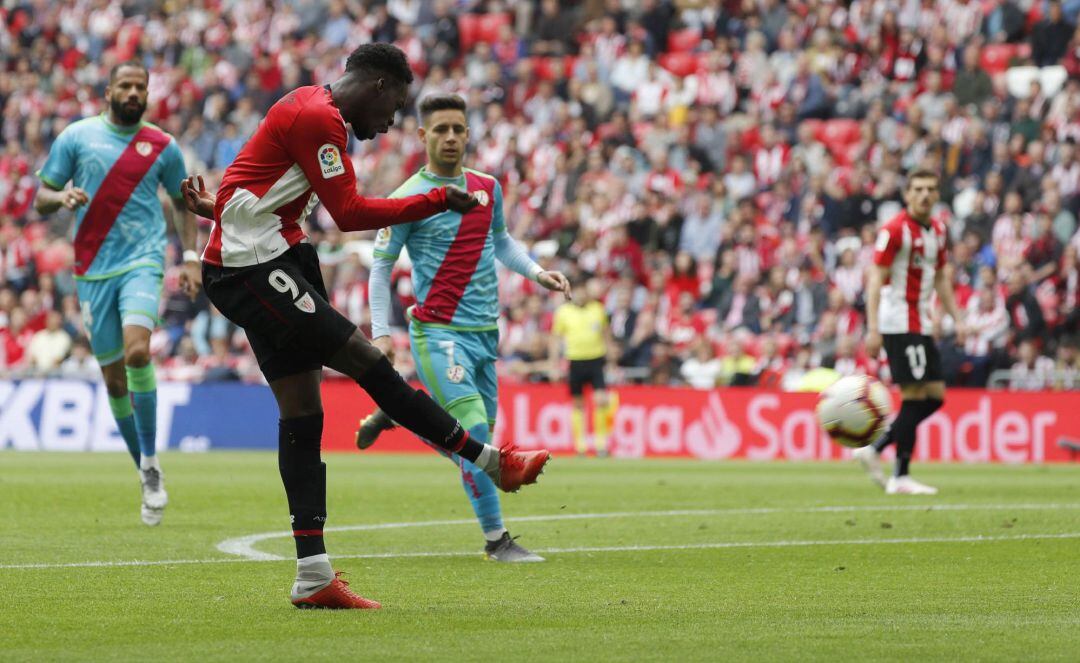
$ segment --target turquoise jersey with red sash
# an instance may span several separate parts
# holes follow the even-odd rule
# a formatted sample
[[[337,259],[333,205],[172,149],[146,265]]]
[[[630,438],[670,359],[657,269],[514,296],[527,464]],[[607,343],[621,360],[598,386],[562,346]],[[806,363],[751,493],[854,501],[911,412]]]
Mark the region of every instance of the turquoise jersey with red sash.
[[[375,256],[396,260],[404,245],[408,248],[417,303],[410,311],[412,320],[424,324],[442,326],[464,331],[496,330],[499,310],[493,234],[506,231],[501,188],[495,177],[466,168],[459,178],[443,178],[421,169],[393,193],[390,197],[402,197],[453,184],[478,196],[480,204],[465,214],[446,211],[415,222],[381,229],[376,240]]]
[[[91,201],[77,211],[74,230],[75,276],[82,279],[101,279],[117,276],[138,267],[148,266],[163,269],[166,241],[166,222],[158,192],[160,184],[172,198],[180,198],[180,182],[187,176],[182,154],[175,140],[167,133],[147,122],[131,127],[116,126],[102,115],[76,122],[64,129],[54,142],[44,165],[38,172],[40,179],[53,189],[63,189],[69,181],[87,192]]]

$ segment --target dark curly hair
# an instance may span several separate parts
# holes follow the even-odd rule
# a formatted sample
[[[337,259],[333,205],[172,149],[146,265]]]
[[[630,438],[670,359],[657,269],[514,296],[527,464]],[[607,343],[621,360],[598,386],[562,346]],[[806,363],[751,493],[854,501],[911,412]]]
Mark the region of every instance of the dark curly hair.
[[[370,43],[359,46],[347,58],[345,72],[363,71],[372,74],[383,74],[391,76],[407,86],[413,82],[413,75],[406,57],[402,50],[391,44],[385,43]]]

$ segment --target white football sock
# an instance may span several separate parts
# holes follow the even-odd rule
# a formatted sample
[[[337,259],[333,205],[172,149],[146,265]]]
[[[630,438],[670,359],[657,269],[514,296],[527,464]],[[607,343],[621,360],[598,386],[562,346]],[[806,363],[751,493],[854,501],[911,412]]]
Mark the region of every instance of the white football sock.
[[[485,444],[477,459],[474,464],[489,474],[497,473],[499,466],[499,451],[491,445]]]
[[[327,554],[321,554],[297,559],[297,571],[296,580],[292,589],[292,599],[309,597],[325,587],[334,579],[334,573]]]

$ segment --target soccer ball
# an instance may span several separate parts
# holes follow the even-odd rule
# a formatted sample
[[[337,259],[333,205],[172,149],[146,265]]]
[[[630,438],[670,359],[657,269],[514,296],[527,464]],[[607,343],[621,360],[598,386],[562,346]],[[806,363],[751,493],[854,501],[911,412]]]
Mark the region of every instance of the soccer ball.
[[[840,379],[821,393],[816,408],[816,412],[820,425],[836,443],[849,448],[860,448],[872,443],[886,428],[892,407],[888,389],[877,380],[868,376],[848,376]]]

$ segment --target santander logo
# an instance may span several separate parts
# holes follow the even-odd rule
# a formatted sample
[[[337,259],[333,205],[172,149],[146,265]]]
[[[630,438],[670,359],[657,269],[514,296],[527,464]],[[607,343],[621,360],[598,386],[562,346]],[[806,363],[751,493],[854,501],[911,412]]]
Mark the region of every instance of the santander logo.
[[[797,394],[741,389],[714,391],[641,387],[619,389],[619,403],[609,441],[609,450],[617,457],[691,457],[714,460],[741,458],[752,460],[835,460],[848,458],[851,452],[835,444],[819,426],[813,410],[817,394]],[[920,425],[916,459],[958,462],[1042,462],[1066,454],[1055,444],[1059,438],[1080,438],[1080,423],[1058,413],[1077,407],[1076,394],[1025,394],[951,390],[944,409]],[[559,388],[503,384],[495,439],[512,440],[523,448],[546,448],[554,452],[573,452],[571,406],[565,391]],[[591,414],[585,418],[591,435]]]
[[[701,411],[699,419],[690,423],[686,428],[685,437],[686,448],[696,457],[710,459],[728,458],[735,454],[741,446],[742,438],[740,430],[728,418],[722,402],[718,394],[712,391],[709,395],[705,408]]]

